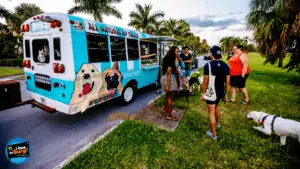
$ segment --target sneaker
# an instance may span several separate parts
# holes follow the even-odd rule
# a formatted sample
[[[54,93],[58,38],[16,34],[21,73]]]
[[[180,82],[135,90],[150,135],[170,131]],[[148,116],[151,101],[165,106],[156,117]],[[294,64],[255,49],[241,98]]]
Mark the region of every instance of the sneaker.
[[[220,128],[221,128],[221,124],[219,124],[215,127]]]
[[[182,91],[184,89],[181,87],[179,87],[179,91]]]
[[[213,132],[207,131],[206,134],[214,140],[216,141],[217,140],[217,136],[213,136],[212,133]]]

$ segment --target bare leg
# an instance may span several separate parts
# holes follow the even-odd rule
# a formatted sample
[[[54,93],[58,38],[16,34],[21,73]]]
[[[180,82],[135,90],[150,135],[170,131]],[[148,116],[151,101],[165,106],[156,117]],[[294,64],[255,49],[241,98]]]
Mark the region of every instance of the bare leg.
[[[168,94],[167,102],[168,106],[167,105],[168,108],[168,112],[167,110],[168,114],[167,116],[169,117],[172,117],[172,100],[173,92],[169,91],[171,92]]]
[[[234,101],[235,101],[236,95],[236,87],[233,87],[232,85],[231,90],[231,100]]]
[[[216,136],[216,110],[215,112],[216,108],[215,104],[210,104],[212,105],[208,105],[209,120],[210,126],[212,133],[213,136]]]
[[[239,89],[240,91],[243,95],[243,100],[248,101],[249,101],[248,93],[246,88],[241,88]]]
[[[220,125],[220,112],[218,108],[218,105],[215,106],[215,110],[216,114],[215,112],[216,121],[216,125]]]
[[[164,107],[164,112],[167,113],[168,111],[168,96],[166,94],[165,98]]]

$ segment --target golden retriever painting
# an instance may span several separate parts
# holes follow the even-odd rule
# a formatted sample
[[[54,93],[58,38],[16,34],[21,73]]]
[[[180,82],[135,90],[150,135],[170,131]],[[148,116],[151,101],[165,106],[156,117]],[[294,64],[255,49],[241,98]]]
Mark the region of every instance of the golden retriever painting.
[[[79,111],[84,112],[89,106],[89,101],[94,98],[97,98],[101,87],[103,82],[102,83],[103,80],[101,74],[95,67],[93,64],[83,64],[79,71],[77,72],[75,82],[75,87],[70,103],[70,114],[73,114],[78,112]]]
[[[119,62],[115,62],[112,68],[107,68],[102,74],[97,70],[93,64],[84,64],[77,73],[75,81],[75,87],[70,103],[70,114],[74,114],[80,112],[82,113],[91,106],[110,100],[117,96],[117,90],[121,96],[123,88],[122,85],[122,75],[119,70],[118,63]]]

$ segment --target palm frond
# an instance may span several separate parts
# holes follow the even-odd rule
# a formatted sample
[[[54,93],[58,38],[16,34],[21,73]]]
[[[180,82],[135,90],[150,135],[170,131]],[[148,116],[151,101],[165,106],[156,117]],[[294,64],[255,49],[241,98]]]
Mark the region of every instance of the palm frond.
[[[107,6],[105,10],[104,14],[108,15],[112,15],[119,19],[122,19],[122,13],[114,6]]]
[[[89,10],[87,10],[84,6],[75,6],[73,7],[68,10],[68,14],[81,13],[79,12],[88,13],[92,13],[87,11]]]

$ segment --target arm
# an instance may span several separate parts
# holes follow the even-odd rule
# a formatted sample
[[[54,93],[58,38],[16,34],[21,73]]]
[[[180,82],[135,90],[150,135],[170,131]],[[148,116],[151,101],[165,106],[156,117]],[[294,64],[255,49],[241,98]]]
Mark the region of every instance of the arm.
[[[206,92],[208,86],[208,82],[209,76],[208,75],[204,75],[202,87],[202,94],[200,95],[204,95]]]
[[[204,74],[202,86],[202,91],[200,99],[200,101],[204,101],[204,95],[206,92],[208,86],[209,74],[208,65],[207,63],[204,67]]]
[[[242,56],[240,58],[243,65],[242,73],[241,76],[244,77],[245,77],[245,75],[247,71],[249,60],[248,59],[248,55],[244,53],[243,55],[242,53]]]
[[[146,58],[150,58],[148,57],[155,56],[157,54],[155,53],[147,55],[142,55],[141,58],[145,59]]]
[[[169,92],[170,91],[170,87],[172,72],[172,68],[170,67],[168,67],[167,72],[167,84],[166,91]]]
[[[226,86],[225,91],[225,96],[224,97],[226,101],[228,98],[227,96],[230,89],[230,75],[227,75],[226,78],[226,83],[225,81]]]

